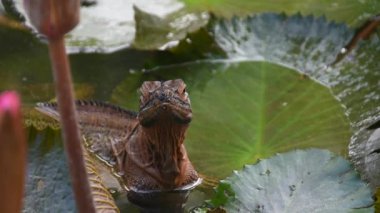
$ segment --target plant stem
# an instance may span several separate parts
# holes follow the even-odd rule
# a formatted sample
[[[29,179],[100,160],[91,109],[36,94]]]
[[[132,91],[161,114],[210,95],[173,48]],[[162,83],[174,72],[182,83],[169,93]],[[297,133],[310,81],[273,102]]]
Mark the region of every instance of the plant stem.
[[[73,88],[71,74],[68,57],[67,57],[65,49],[63,36],[55,39],[49,39],[49,50],[52,63],[56,94],[57,94],[58,110],[60,114],[65,151],[67,157],[69,169],[75,197],[77,208],[80,212],[95,212],[93,199],[84,164],[83,152],[80,137],[73,95]]]

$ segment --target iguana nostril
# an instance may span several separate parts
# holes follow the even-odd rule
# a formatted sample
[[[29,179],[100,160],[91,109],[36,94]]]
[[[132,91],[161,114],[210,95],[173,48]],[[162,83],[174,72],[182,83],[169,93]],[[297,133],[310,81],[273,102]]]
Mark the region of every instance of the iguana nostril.
[[[166,96],[164,94],[160,94],[158,97],[158,99],[162,102],[166,100]]]

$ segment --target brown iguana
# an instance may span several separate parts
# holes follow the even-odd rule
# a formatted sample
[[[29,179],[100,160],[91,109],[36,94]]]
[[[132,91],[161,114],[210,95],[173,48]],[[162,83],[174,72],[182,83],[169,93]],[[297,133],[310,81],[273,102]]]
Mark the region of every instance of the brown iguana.
[[[103,159],[113,165],[122,177],[127,187],[135,191],[142,190],[171,190],[198,181],[198,176],[189,159],[184,144],[185,134],[192,117],[192,111],[185,83],[181,79],[162,82],[158,81],[145,81],[140,88],[140,109],[138,113],[134,112],[109,104],[91,101],[76,101],[76,106],[81,132],[90,149]],[[56,103],[38,103],[37,110],[59,121],[59,116]]]

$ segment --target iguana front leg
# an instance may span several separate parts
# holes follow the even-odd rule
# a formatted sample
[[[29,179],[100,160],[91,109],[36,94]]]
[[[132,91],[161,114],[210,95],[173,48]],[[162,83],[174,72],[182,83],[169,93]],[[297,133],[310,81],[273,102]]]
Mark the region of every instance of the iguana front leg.
[[[128,150],[127,151],[127,157],[126,155],[127,160],[131,162],[132,163],[149,176],[156,180],[159,184],[163,186],[168,185],[167,181],[164,180],[159,173],[160,172],[152,167],[153,163],[153,160],[147,163],[142,163],[138,153],[134,153]]]

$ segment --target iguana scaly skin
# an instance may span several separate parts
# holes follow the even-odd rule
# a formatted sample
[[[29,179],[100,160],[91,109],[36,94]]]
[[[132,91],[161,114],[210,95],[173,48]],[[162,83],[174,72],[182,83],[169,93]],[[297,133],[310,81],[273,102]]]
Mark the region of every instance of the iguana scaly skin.
[[[192,112],[189,98],[185,89],[186,85],[181,79],[162,82],[158,81],[148,81],[143,83],[140,89],[140,109],[138,113],[123,109],[119,107],[104,103],[91,101],[77,101],[76,106],[81,132],[90,150],[110,164],[114,166],[121,175],[127,187],[132,190],[170,190],[198,181],[198,176],[189,159],[184,144],[185,134],[192,117]],[[59,120],[56,103],[38,103],[37,108],[40,112]]]

